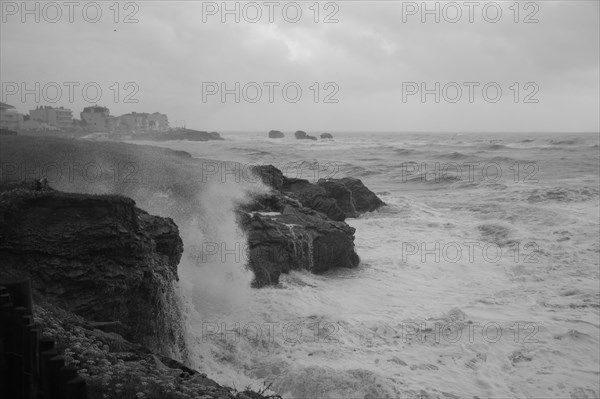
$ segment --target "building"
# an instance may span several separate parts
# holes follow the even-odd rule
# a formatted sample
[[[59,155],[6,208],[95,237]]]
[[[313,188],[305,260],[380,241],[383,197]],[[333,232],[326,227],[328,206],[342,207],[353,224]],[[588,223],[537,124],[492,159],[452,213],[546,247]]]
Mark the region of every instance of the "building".
[[[15,107],[5,103],[0,102],[0,128],[12,130],[18,130],[21,128],[23,121],[23,115],[18,113]]]
[[[34,110],[30,110],[29,115],[32,120],[47,124],[50,126],[60,129],[67,129],[73,127],[73,123],[72,110],[62,107],[55,108],[50,106],[39,106]]]
[[[84,130],[99,132],[108,132],[114,130],[115,121],[115,117],[111,116],[108,108],[100,106],[95,105],[95,106],[86,107],[80,114],[81,120],[84,126]]]
[[[134,112],[122,115],[118,117],[118,129],[122,132],[128,134],[141,134],[145,133],[149,131],[149,126],[148,113],[141,113]]]
[[[152,114],[132,112],[132,113],[122,115],[117,118],[117,130],[125,134],[144,134],[154,132],[165,132],[169,130],[169,123],[167,115],[156,112]]]
[[[156,112],[149,115],[148,119],[149,131],[164,132],[169,130],[169,123],[167,115]]]

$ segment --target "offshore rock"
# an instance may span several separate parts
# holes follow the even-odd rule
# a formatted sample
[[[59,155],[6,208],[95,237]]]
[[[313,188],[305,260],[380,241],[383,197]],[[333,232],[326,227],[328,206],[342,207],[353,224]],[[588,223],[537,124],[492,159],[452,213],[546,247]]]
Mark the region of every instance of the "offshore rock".
[[[275,130],[271,130],[270,132],[269,130],[268,137],[271,138],[284,138],[285,136],[281,131]]]
[[[315,273],[321,273],[338,268],[351,268],[359,265],[359,258],[354,249],[354,235],[355,229],[342,222],[331,220],[323,214],[305,207],[297,201],[280,193],[256,197],[253,203],[240,207],[238,213],[240,226],[247,232],[249,253],[249,266],[255,274],[254,287],[277,284],[281,273],[287,273],[292,270],[305,270]]]

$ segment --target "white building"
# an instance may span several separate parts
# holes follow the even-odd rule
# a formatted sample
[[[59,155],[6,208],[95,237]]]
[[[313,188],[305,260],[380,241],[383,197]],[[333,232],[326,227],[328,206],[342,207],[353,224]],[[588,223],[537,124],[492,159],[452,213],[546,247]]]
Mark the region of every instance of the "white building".
[[[5,103],[0,102],[0,128],[12,130],[20,130],[23,122],[23,115],[18,113],[15,107]]]

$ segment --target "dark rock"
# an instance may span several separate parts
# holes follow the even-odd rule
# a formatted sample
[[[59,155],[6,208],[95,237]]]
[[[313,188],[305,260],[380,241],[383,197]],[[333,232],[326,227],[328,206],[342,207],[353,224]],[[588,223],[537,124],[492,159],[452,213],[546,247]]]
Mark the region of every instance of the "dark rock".
[[[323,214],[304,207],[297,201],[278,193],[256,198],[254,203],[241,208],[239,212],[239,223],[247,233],[249,252],[249,266],[255,274],[254,286],[259,287],[278,283],[281,273],[287,273],[292,270],[307,270],[317,274],[337,268],[350,268],[358,265],[359,259],[354,250],[354,229],[343,222],[332,221]]]
[[[303,131],[299,130],[295,132],[295,138],[298,139],[306,139],[307,133]]]
[[[283,133],[281,131],[275,130],[271,130],[270,132],[269,130],[268,137],[271,138],[283,138],[285,137]]]
[[[300,130],[295,132],[295,138],[298,139],[305,139],[312,140],[316,140],[318,139],[314,136],[309,135],[305,132]]]
[[[357,217],[360,213],[373,210],[385,204],[359,180],[352,178],[320,180],[316,185],[304,179],[288,178],[278,169],[271,165],[254,166],[251,171],[273,190],[271,194],[255,197],[254,202],[238,207],[238,222],[247,234],[249,250],[249,266],[255,274],[254,286],[258,287],[278,283],[281,273],[287,273],[292,270],[307,270],[315,273],[319,273],[338,268],[350,268],[358,265],[359,259],[354,250],[354,229],[344,222],[346,217]]]
[[[359,214],[356,209],[352,191],[342,183],[336,180],[324,180],[322,179],[316,184],[320,187],[325,190],[328,196],[334,199],[340,210],[344,213],[346,217],[353,218],[359,216]]]
[[[256,175],[261,178],[262,182],[267,185],[279,191],[281,191],[284,181],[288,179],[286,178],[281,171],[272,165],[260,165],[251,167],[251,171]]]
[[[352,192],[355,208],[358,213],[370,212],[386,205],[382,200],[377,197],[377,195],[367,188],[360,179],[349,177],[338,179],[329,179],[334,181],[336,180],[342,184]]]
[[[173,355],[172,349],[183,346],[181,320],[172,283],[177,280],[177,267],[184,248],[177,227],[171,219],[153,216],[136,207],[134,201],[124,196],[75,194],[55,191],[43,184],[26,182],[19,184],[3,183],[0,198],[0,275],[7,278],[29,276],[37,293],[58,306],[94,322],[120,322],[114,325],[126,338],[163,354]]]
[[[326,215],[331,219],[335,221],[344,221],[346,217],[345,213],[339,208],[335,199],[329,196],[326,190],[319,186],[311,183],[307,180],[303,179],[286,179],[282,186],[281,191],[300,201],[304,206],[320,212]]]
[[[322,133],[320,136],[321,139],[333,139],[333,136],[329,133]]]

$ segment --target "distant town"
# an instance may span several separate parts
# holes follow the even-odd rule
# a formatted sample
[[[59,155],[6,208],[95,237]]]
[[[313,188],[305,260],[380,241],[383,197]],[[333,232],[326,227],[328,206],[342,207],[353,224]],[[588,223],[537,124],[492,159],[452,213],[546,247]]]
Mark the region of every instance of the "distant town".
[[[173,130],[181,130],[180,128],[174,129],[170,127],[167,115],[158,112],[150,113],[143,113],[133,112],[118,116],[110,115],[110,111],[107,107],[96,105],[86,107],[79,113],[80,119],[73,118],[73,110],[64,107],[38,106],[25,115],[18,112],[14,106],[0,102],[0,127],[4,134],[33,134],[83,136],[93,134],[111,136],[133,136],[163,134]]]

